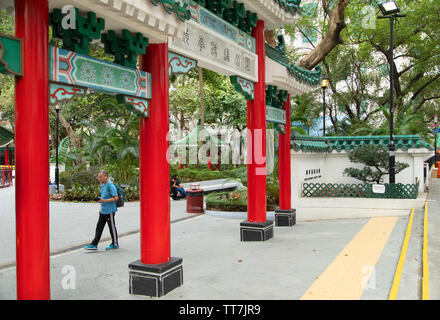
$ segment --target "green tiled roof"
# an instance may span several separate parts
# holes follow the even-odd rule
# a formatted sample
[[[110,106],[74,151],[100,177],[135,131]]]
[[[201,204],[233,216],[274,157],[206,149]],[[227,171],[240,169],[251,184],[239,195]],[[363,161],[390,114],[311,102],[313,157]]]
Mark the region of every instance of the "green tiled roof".
[[[294,136],[291,140],[291,148],[296,151],[300,150],[304,152],[317,153],[323,153],[330,152],[330,148],[328,144],[321,138],[320,137],[300,136]]]
[[[8,144],[13,141],[14,137],[14,133],[6,129],[1,126],[0,127],[0,147],[5,145]]]
[[[301,150],[304,152],[330,152],[334,150],[338,152],[352,150],[359,146],[371,144],[377,145],[381,145],[388,149],[389,140],[389,136],[335,136],[321,137],[299,136],[292,136],[291,143],[292,148],[296,151]],[[425,148],[429,150],[434,150],[434,147],[421,139],[419,135],[396,135],[394,138],[396,150],[401,150],[405,151],[411,148],[417,148],[415,149]],[[328,148],[325,150],[324,144]]]
[[[346,136],[325,137],[325,139],[330,146],[332,150],[340,151],[344,150],[349,151],[357,147],[362,145],[369,144],[381,145],[388,148],[389,142],[389,136],[355,136],[354,137]],[[395,149],[397,150],[401,150],[405,151],[411,148],[425,148],[429,150],[434,150],[434,147],[429,144],[421,139],[419,135],[394,135]]]

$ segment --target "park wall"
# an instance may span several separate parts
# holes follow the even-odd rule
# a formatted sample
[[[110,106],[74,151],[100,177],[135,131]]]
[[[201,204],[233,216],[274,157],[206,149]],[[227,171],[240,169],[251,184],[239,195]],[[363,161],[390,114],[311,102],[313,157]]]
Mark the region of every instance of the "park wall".
[[[408,214],[413,207],[423,207],[426,200],[426,195],[425,191],[429,184],[431,171],[424,178],[424,161],[432,156],[433,152],[423,148],[413,148],[406,151],[400,150],[396,151],[396,161],[408,163],[409,167],[396,175],[396,183],[413,184],[420,182],[418,199],[385,199],[353,198],[309,198],[301,196],[303,183],[328,183],[357,184],[361,181],[343,175],[344,169],[350,167],[363,167],[363,165],[351,163],[346,151],[326,153],[310,153],[291,150],[292,207],[296,209],[298,220],[334,219],[341,218],[357,218],[379,216],[391,216]],[[383,181],[388,182],[388,176],[385,176]]]

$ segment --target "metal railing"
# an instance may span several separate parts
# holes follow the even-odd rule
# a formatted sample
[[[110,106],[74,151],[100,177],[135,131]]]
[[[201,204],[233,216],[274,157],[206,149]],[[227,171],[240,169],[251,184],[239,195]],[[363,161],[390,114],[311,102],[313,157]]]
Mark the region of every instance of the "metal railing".
[[[377,193],[373,191],[373,184],[360,184],[316,183],[304,183],[302,191],[304,197],[325,197],[329,198],[334,197],[367,198],[377,198],[400,199],[416,199],[418,195],[419,183],[413,184],[403,184],[399,183],[395,184],[385,184],[385,192],[381,193]]]

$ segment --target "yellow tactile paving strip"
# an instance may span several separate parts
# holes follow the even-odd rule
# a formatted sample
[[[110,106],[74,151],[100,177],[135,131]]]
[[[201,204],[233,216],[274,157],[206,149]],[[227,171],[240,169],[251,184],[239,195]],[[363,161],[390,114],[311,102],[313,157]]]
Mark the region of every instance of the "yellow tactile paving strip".
[[[300,300],[355,300],[360,299],[369,278],[397,221],[397,217],[379,217],[375,218],[371,218],[358,233],[339,254],[327,268],[304,294]]]
[[[422,288],[422,299],[425,300],[429,300],[429,277],[428,256],[428,204],[426,201],[425,206],[424,224],[423,251],[423,267]]]
[[[389,296],[389,300],[396,300],[398,293],[402,274],[405,261],[409,243],[412,227],[414,216],[415,209],[413,208],[410,215],[404,239],[401,250],[401,252],[396,269],[392,285]]]

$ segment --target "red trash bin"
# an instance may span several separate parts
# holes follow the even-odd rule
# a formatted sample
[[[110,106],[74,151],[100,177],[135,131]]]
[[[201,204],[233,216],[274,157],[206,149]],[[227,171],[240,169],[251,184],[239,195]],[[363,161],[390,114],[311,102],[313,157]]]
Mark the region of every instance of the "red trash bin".
[[[190,189],[186,190],[187,210],[188,213],[204,213],[204,206],[203,199],[204,201],[203,189],[201,189],[199,184],[192,184],[191,186],[190,184]]]

